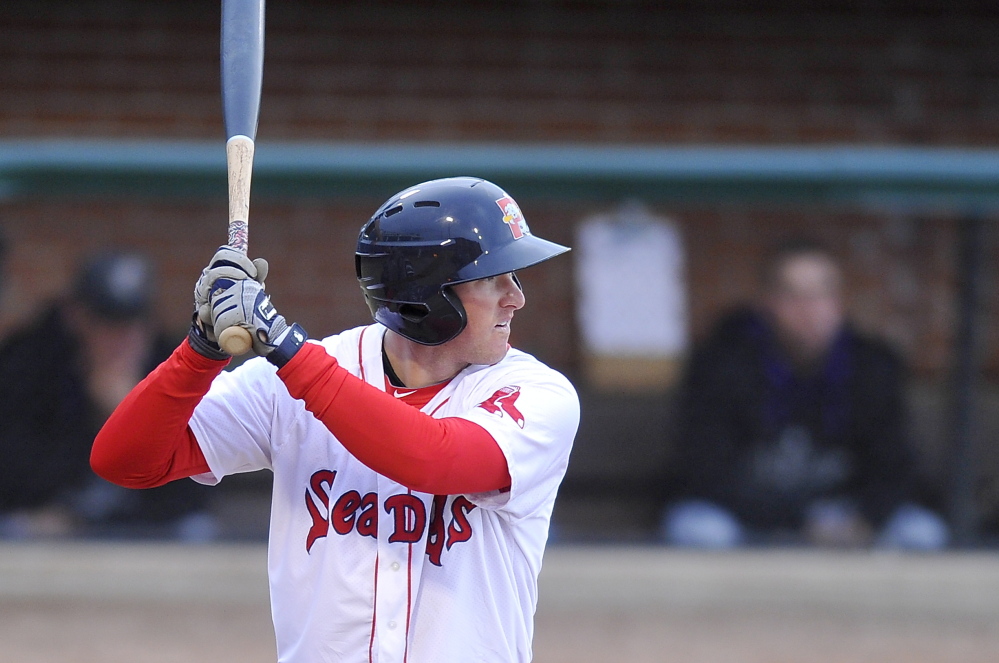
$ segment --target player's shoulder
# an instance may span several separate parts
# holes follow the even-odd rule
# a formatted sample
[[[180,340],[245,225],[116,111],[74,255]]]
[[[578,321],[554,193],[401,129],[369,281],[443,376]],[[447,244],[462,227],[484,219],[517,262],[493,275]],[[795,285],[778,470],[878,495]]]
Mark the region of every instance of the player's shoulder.
[[[471,366],[459,375],[459,383],[455,388],[455,400],[470,408],[476,421],[486,413],[503,417],[502,412],[510,413],[519,428],[509,430],[522,432],[557,431],[559,439],[571,440],[578,427],[580,416],[580,401],[575,388],[564,375],[531,355],[512,348],[501,361],[489,366]]]
[[[500,384],[504,386],[510,383],[540,385],[546,385],[551,388],[562,392],[574,399],[578,400],[575,388],[565,376],[530,354],[512,347],[500,362],[487,366],[473,366],[466,370],[463,378],[479,384]]]
[[[308,342],[319,345],[325,349],[330,355],[336,357],[340,364],[349,370],[356,368],[360,361],[359,350],[362,339],[368,334],[379,334],[380,330],[378,325],[367,325],[343,331],[337,334],[318,339],[310,338]],[[263,357],[254,357],[242,362],[224,374],[243,381],[266,380],[276,377],[277,368]]]
[[[557,376],[564,379],[563,375],[532,355],[519,349],[511,347],[502,360],[493,366],[504,370],[537,371],[545,375]]]
[[[487,369],[528,374],[534,374],[555,380],[568,382],[564,375],[527,352],[511,347],[501,361]]]
[[[336,357],[341,366],[350,370],[358,367],[365,351],[381,347],[380,339],[384,334],[385,328],[377,323],[355,327],[320,339],[310,339],[310,342],[320,345],[332,356]]]
[[[321,338],[310,338],[310,342],[317,343],[330,350],[336,351],[346,346],[356,348],[363,335],[370,333],[379,333],[378,325],[363,325],[349,329]]]

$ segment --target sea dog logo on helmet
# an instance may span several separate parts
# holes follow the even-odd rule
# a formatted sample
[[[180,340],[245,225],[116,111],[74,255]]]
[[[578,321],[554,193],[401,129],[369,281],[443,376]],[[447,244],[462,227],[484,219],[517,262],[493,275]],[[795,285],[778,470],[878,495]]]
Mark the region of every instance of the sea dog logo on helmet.
[[[530,231],[518,205],[510,196],[506,196],[497,200],[496,203],[503,212],[503,222],[507,224],[510,229],[514,239],[519,239],[530,232]]]

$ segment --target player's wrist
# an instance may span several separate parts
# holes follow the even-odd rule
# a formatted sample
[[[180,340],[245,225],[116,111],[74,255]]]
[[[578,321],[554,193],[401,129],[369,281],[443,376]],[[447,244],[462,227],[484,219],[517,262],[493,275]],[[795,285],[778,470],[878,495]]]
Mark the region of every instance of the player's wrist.
[[[294,323],[282,332],[275,340],[275,348],[267,353],[266,358],[269,362],[280,368],[289,362],[305,344],[308,338],[308,334],[298,323]]]
[[[217,343],[209,338],[204,328],[199,323],[198,316],[195,312],[188,334],[188,344],[199,354],[209,359],[220,361],[230,359],[230,355],[224,352]]]

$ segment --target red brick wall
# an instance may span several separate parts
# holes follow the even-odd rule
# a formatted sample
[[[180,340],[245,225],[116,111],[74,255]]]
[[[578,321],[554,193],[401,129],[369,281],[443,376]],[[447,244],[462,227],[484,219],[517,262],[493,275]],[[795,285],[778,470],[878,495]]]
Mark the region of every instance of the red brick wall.
[[[649,142],[852,142],[993,145],[999,135],[996,104],[999,99],[999,15],[985,2],[803,2],[757,0],[718,2],[408,2],[285,0],[268,5],[262,136],[281,138],[567,140]],[[4,91],[0,130],[5,135],[137,135],[216,137],[222,131],[218,100],[218,3],[201,0],[9,0],[0,7],[0,86]]]
[[[283,0],[268,3],[265,78],[259,135],[262,139],[528,141],[577,141],[593,143],[851,143],[995,146],[999,139],[999,15],[983,2],[802,3],[798,2],[464,2],[346,2]],[[201,0],[9,0],[0,6],[0,137],[47,136],[222,138],[218,86],[218,3]],[[767,242],[803,224],[813,226],[847,260],[851,307],[862,324],[896,340],[924,376],[946,376],[954,314],[953,218],[841,214],[818,208],[750,212],[727,207],[700,211],[657,210],[680,223],[687,244],[693,327],[701,331],[725,304],[751,294],[756,259]],[[178,326],[186,316],[191,282],[220,237],[224,209],[205,203],[0,200],[0,221],[13,243],[3,321],[25,316],[42,297],[60,288],[80,251],[112,242],[147,248],[161,262],[165,321]],[[365,319],[351,276],[350,247],[358,227],[380,200],[254,203],[253,243],[276,265],[271,284],[280,307],[323,333]],[[554,320],[543,328],[520,324],[517,341],[571,372],[576,362],[571,263],[563,260],[524,275],[537,308],[524,310],[522,321],[540,320],[542,310]],[[571,242],[573,222],[595,211],[579,201],[520,200],[536,233]],[[999,372],[996,313],[999,298],[992,273],[988,284],[989,366]]]

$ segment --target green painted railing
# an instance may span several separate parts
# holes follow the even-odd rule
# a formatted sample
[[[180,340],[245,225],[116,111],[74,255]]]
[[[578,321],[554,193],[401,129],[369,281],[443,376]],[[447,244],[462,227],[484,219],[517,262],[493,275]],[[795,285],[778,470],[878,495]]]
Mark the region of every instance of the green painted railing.
[[[612,199],[632,196],[687,205],[802,203],[838,205],[926,207],[982,211],[999,207],[999,150],[979,149],[849,146],[810,147],[650,146],[592,145],[283,143],[260,141],[257,146],[253,182],[253,196],[312,197],[383,196],[415,182],[448,175],[469,174],[495,180],[517,196]],[[223,141],[107,140],[0,140],[0,197],[66,195],[74,196],[219,197],[226,195]]]

